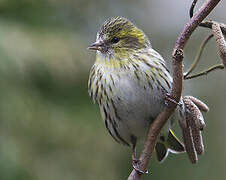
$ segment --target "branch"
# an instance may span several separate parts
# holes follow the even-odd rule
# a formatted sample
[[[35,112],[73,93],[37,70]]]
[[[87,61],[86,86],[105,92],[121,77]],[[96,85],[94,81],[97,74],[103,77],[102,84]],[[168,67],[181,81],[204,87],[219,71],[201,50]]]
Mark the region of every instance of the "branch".
[[[180,100],[183,87],[183,50],[186,44],[192,33],[203,20],[214,8],[221,0],[207,0],[202,6],[195,14],[185,26],[183,30],[178,37],[176,41],[172,56],[173,74],[173,81],[171,93],[171,97],[178,101]],[[171,106],[167,107],[164,107],[163,111],[158,115],[154,122],[150,125],[148,133],[144,144],[144,148],[139,158],[140,162],[140,166],[141,170],[145,171],[152,156],[158,135],[159,135],[161,129],[167,121],[173,112],[177,105],[169,102]],[[142,175],[135,170],[133,170],[127,180],[139,180]]]
[[[200,26],[203,27],[207,28],[212,29],[213,22],[211,21],[205,21],[201,23]],[[226,25],[222,23],[219,23],[221,29],[223,34],[226,35]]]
[[[213,21],[212,24],[212,30],[213,34],[211,34],[206,38],[204,40],[201,45],[193,63],[189,68],[187,72],[185,73],[184,78],[185,80],[190,79],[192,79],[200,76],[207,75],[208,73],[218,69],[222,69],[226,68],[226,42],[225,40],[219,24],[219,23]],[[205,46],[209,40],[209,39],[213,37],[214,36],[218,46],[218,52],[222,60],[222,63],[224,64],[218,64],[211,67],[199,73],[192,75],[189,76],[189,75],[194,69],[199,61],[200,58],[202,53]],[[192,5],[194,5],[193,3]]]
[[[186,77],[194,70],[197,65],[199,61],[201,56],[204,49],[204,48],[208,42],[213,36],[213,34],[211,34],[205,38],[201,44],[196,56],[194,61],[187,71],[188,72],[184,73],[184,79],[188,79]]]
[[[203,21],[203,22],[199,24],[199,26],[207,28],[212,29],[213,22],[211,21]],[[198,0],[193,0],[192,4],[190,8],[189,15],[190,13],[190,18],[191,18],[193,17],[194,9]],[[223,34],[226,35],[226,25],[222,23],[219,23],[219,25]]]
[[[185,80],[191,79],[201,76],[206,75],[211,72],[218,69],[224,69],[224,65],[222,64],[218,64],[216,65],[215,65],[199,73],[193,75],[187,76],[186,75]]]

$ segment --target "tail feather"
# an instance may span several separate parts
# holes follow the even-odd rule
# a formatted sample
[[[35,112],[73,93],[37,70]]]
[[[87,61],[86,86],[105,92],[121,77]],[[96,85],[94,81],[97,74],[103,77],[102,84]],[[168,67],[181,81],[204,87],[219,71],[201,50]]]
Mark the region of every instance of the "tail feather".
[[[167,141],[168,147],[173,153],[180,153],[185,152],[185,148],[183,144],[183,143],[180,142],[180,141],[175,135],[171,129],[170,128]]]
[[[185,152],[185,150],[184,146],[174,134],[172,130],[170,128],[169,133],[167,139],[165,138],[162,139],[164,140],[159,140],[156,144],[156,148],[155,146],[157,158],[159,162],[163,162],[166,158],[168,155],[168,153],[169,151],[173,153],[180,153]]]
[[[160,163],[164,161],[168,155],[168,150],[166,146],[161,142],[157,142],[155,147],[157,158]]]

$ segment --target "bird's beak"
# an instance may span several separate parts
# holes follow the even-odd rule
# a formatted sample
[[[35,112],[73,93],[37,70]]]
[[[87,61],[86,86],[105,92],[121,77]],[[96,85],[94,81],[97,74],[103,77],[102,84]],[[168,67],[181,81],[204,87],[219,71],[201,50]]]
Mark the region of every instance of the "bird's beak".
[[[104,46],[104,42],[102,41],[96,41],[96,42],[91,44],[88,48],[88,49],[93,50],[95,50],[102,51],[102,50]]]

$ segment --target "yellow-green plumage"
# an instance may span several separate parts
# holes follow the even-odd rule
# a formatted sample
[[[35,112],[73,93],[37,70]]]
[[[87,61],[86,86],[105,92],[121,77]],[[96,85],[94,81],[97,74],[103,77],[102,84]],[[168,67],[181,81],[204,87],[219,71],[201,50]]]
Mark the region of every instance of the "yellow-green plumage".
[[[99,105],[101,114],[107,129],[113,138],[118,142],[127,145],[132,145],[134,151],[137,142],[145,137],[149,124],[153,121],[164,106],[166,93],[170,91],[172,79],[165,65],[164,60],[159,53],[152,49],[151,44],[146,35],[126,18],[118,17],[108,19],[102,26],[97,35],[97,41],[89,47],[97,51],[96,61],[91,69],[88,85],[89,94],[95,102]],[[161,162],[167,156],[169,147],[174,152],[184,152],[184,147],[169,130],[173,121],[172,120],[162,129],[156,148],[158,158]],[[177,110],[174,117],[179,118],[183,115],[183,103]]]

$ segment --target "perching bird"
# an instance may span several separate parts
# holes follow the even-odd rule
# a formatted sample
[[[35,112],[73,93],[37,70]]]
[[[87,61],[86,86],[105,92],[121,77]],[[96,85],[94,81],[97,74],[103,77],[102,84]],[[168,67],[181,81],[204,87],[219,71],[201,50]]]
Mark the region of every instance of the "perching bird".
[[[170,91],[172,82],[172,78],[161,55],[153,49],[149,40],[142,30],[138,28],[131,22],[127,19],[122,17],[113,17],[104,22],[97,34],[96,42],[90,45],[89,49],[97,50],[96,60],[90,71],[88,86],[89,95],[92,97],[93,101],[99,105],[100,111],[106,127],[111,136],[119,143],[132,147],[132,163],[134,168],[139,171],[139,166],[136,157],[136,146],[137,142],[145,138],[149,125],[157,116],[162,110],[165,105],[166,96]],[[163,128],[159,136],[155,149],[156,149],[157,159],[161,162],[166,158],[169,152],[177,153],[185,151],[184,146],[175,136],[170,128],[174,119],[182,118],[184,110],[183,107],[183,102],[181,101],[173,116]]]

